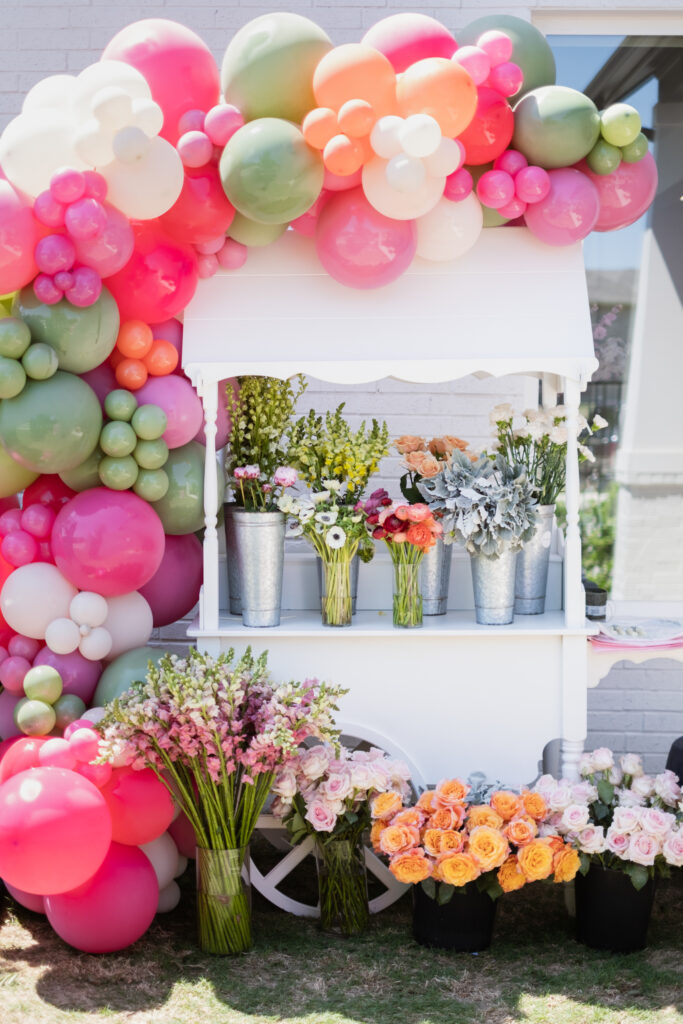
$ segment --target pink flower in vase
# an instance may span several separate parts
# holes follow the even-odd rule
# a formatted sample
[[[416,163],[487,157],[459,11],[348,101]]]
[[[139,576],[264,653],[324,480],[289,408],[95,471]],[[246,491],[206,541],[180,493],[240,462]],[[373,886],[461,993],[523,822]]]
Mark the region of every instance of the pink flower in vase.
[[[297,482],[298,476],[296,469],[285,466],[280,466],[275,471],[273,479],[274,485],[286,488],[291,487]]]

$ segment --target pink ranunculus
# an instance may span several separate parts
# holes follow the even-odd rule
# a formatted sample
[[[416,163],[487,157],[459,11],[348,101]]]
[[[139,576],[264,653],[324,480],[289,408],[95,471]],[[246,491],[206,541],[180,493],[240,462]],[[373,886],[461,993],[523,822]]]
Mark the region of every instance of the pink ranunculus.
[[[671,830],[676,820],[674,815],[660,810],[656,808],[647,808],[642,811],[640,818],[640,826],[643,831],[657,839],[662,840]]]
[[[642,811],[640,807],[624,806],[619,806],[614,809],[613,820],[613,827],[620,832],[632,832],[638,828]]]
[[[667,805],[675,808],[681,796],[681,787],[676,773],[668,769],[656,776],[654,786],[656,795]]]
[[[604,830],[603,826],[598,826],[588,825],[579,832],[577,839],[580,851],[587,854],[597,854],[603,852],[606,844]]]
[[[300,770],[306,779],[313,781],[320,779],[328,769],[330,762],[330,756],[327,750],[324,746],[321,745],[312,747],[302,754],[300,760]]]
[[[275,471],[273,481],[275,485],[287,488],[293,486],[299,477],[295,468],[284,466],[280,466]]]
[[[431,511],[428,505],[424,503],[417,503],[412,505],[408,506],[408,521],[416,523],[423,522],[431,517]]]
[[[344,770],[331,773],[320,783],[319,792],[322,798],[327,801],[344,801],[352,792],[351,776],[349,772]]]
[[[661,844],[659,840],[645,832],[638,832],[631,836],[629,844],[627,858],[633,862],[644,866],[648,866],[654,864],[655,857],[661,852]]]
[[[632,753],[628,753],[620,757],[620,765],[624,773],[634,778],[643,774],[643,770],[642,761],[639,755]]]
[[[614,757],[612,751],[608,748],[602,747],[592,751],[592,759],[595,771],[608,771],[614,766]]]
[[[337,821],[337,815],[331,807],[323,800],[319,798],[315,798],[308,806],[306,811],[305,818],[312,826],[316,832],[325,832],[329,833],[333,831]]]
[[[628,853],[630,842],[630,833],[618,830],[613,824],[607,831],[605,838],[606,842],[606,849],[622,859],[628,859]]]
[[[571,804],[565,808],[562,814],[562,824],[565,829],[570,832],[577,832],[584,828],[588,823],[589,819],[589,810],[586,805],[576,804]]]
[[[293,769],[288,767],[279,772],[274,781],[271,791],[284,800],[291,801],[297,792],[297,782],[295,773]]]
[[[633,780],[630,787],[632,791],[640,797],[646,799],[654,793],[654,777],[644,774]]]
[[[560,781],[552,792],[549,793],[547,802],[551,811],[562,812],[573,802],[573,793],[571,784]]]
[[[683,831],[677,830],[669,833],[662,845],[662,852],[667,863],[672,866],[677,867],[683,867]]]

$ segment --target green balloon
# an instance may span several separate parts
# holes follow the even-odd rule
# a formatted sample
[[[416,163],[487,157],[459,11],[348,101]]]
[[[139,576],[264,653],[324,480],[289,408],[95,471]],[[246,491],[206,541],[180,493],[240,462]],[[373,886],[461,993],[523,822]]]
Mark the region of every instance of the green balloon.
[[[165,496],[169,488],[169,479],[167,473],[162,469],[151,470],[141,469],[133,486],[134,492],[143,499],[149,502],[156,502]]]
[[[86,711],[86,704],[81,698],[74,694],[63,694],[53,705],[53,710],[55,711],[57,728],[62,731],[73,722],[81,718],[82,714]]]
[[[156,666],[165,653],[162,649],[144,646],[129,651],[114,659],[105,669],[101,676],[94,694],[92,706],[104,706],[128,690],[135,681],[145,681],[149,660]]]
[[[57,670],[49,665],[40,665],[32,667],[26,674],[23,683],[24,692],[27,698],[40,701],[52,705],[62,696],[63,684],[61,676]]]
[[[0,399],[12,399],[20,395],[24,388],[27,380],[26,373],[20,362],[13,358],[8,358],[4,356],[0,356]]]
[[[118,420],[112,420],[104,425],[100,437],[100,445],[105,455],[117,458],[122,458],[131,454],[135,448],[138,440],[136,433],[129,423]]]
[[[167,427],[167,416],[160,406],[149,403],[138,407],[132,417],[131,423],[137,437],[143,440],[155,440],[160,439]]]
[[[246,217],[264,224],[283,224],[299,217],[314,204],[323,187],[324,167],[320,153],[308,146],[299,128],[287,121],[276,118],[262,118],[246,124],[233,135],[224,148],[220,161],[220,175],[225,193],[235,208]]]
[[[475,45],[479,37],[485,32],[491,30],[499,30],[507,34],[513,42],[513,50],[510,60],[522,68],[524,79],[521,89],[515,98],[520,98],[528,92],[540,86],[554,84],[556,80],[556,68],[555,59],[550,47],[542,33],[528,22],[514,16],[501,14],[482,16],[457,32],[458,45]]]
[[[621,148],[621,152],[622,160],[626,163],[635,163],[641,161],[648,151],[648,141],[646,136],[641,131],[633,142]]]
[[[240,213],[236,213],[229,229],[228,236],[238,242],[249,247],[265,247],[276,240],[287,230],[287,224],[262,224],[244,217]]]
[[[48,704],[40,700],[25,699],[21,701],[15,706],[14,715],[15,724],[23,733],[29,736],[46,736],[55,728],[56,716],[54,709]]]
[[[279,12],[260,16],[249,22],[234,35],[226,50],[222,63],[221,86],[227,102],[238,106],[246,121],[264,117],[281,117],[300,123],[307,112],[317,106],[312,87],[313,73],[321,58],[334,47],[326,33],[311,20],[295,13]]]
[[[101,485],[99,474],[99,466],[104,454],[98,446],[92,454],[77,467],[59,474],[61,480],[74,491],[81,492]]]
[[[606,142],[603,138],[599,138],[595,145],[586,157],[586,161],[591,170],[598,175],[606,175],[614,172],[620,165],[622,158],[621,149]]]
[[[0,320],[0,355],[9,358],[20,359],[27,349],[31,341],[31,334],[29,328],[20,318],[8,315]]]
[[[600,135],[600,115],[594,103],[587,96],[569,87],[552,85],[539,88],[527,93],[514,107],[515,127],[511,147],[521,151],[531,163],[549,169],[573,165],[587,155],[593,148]]]
[[[181,535],[195,532],[204,525],[203,493],[205,448],[197,442],[192,441],[185,445],[171,450],[164,471],[169,477],[169,488],[165,496],[155,503],[154,511],[159,515],[166,534]],[[217,465],[218,494],[222,495],[223,486],[220,471]]]
[[[35,343],[28,348],[22,358],[22,364],[27,376],[35,380],[43,380],[48,379],[56,373],[59,367],[58,356],[52,347],[44,343]]]
[[[616,103],[604,110],[601,115],[601,132],[604,139],[613,146],[622,147],[633,143],[641,132],[641,120],[639,112],[633,106],[623,103]]]
[[[98,467],[99,477],[103,485],[114,490],[126,490],[133,486],[137,478],[139,470],[137,463],[131,454],[120,458],[115,458],[105,455],[100,462]]]
[[[0,404],[0,441],[17,462],[36,473],[58,474],[81,465],[96,449],[102,425],[102,415],[99,401],[93,390],[84,380],[70,373],[59,371],[53,377],[43,381],[28,381],[21,395]]]
[[[30,471],[13,460],[1,445],[0,447],[0,498],[5,498],[18,493],[22,491],[37,479],[38,473]]]
[[[104,407],[106,415],[112,420],[130,421],[138,406],[137,400],[132,392],[124,389],[116,389],[107,394],[104,401]]]
[[[499,227],[507,224],[509,219],[501,216],[497,209],[491,208],[481,204],[484,228]],[[469,171],[473,179],[473,193],[476,197],[476,188],[479,180],[482,175],[493,168],[493,163],[492,161],[482,165],[468,165],[466,169]]]
[[[79,374],[93,369],[105,361],[114,349],[120,324],[118,307],[111,293],[104,287],[97,302],[87,307],[76,307],[64,298],[54,305],[47,305],[36,298],[32,286],[27,286],[18,294],[13,304],[13,313],[23,318],[30,330],[33,340],[50,345],[58,355],[60,369]]]
[[[165,464],[168,458],[169,450],[162,438],[154,440],[139,440],[133,453],[134,457],[141,469],[148,470],[154,470],[161,469]]]

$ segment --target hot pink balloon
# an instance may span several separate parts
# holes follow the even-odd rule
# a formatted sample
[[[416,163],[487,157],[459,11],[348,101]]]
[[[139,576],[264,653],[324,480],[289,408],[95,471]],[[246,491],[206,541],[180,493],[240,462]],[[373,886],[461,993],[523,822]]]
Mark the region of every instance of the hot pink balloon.
[[[526,211],[528,204],[520,199],[515,197],[503,206],[498,208],[499,215],[509,220],[516,220],[521,217]]]
[[[36,264],[39,270],[46,274],[54,274],[61,270],[68,270],[72,267],[76,257],[76,252],[73,242],[67,236],[56,234],[48,234],[37,243],[35,253]]]
[[[115,377],[114,371],[109,362],[104,362],[97,367],[80,375],[84,381],[88,383],[95,393],[104,410],[104,400],[109,392],[119,388],[118,384]]]
[[[64,225],[67,206],[55,199],[50,190],[46,190],[38,195],[34,202],[34,214],[37,220],[42,224],[48,227],[56,228]]]
[[[199,279],[205,280],[215,275],[219,268],[218,260],[214,254],[200,254],[197,258],[197,270]]]
[[[332,196],[320,215],[316,235],[316,248],[322,265],[334,279],[347,286],[364,289],[381,287],[397,279],[409,266],[416,252],[417,236],[415,222],[410,220],[397,221],[381,214],[370,205],[360,188]]]
[[[88,307],[96,302],[102,291],[102,279],[97,271],[88,266],[78,266],[73,271],[73,284],[65,290],[65,297],[71,304],[81,308]]]
[[[37,503],[24,508],[21,517],[21,528],[30,534],[40,539],[48,537],[51,531],[56,514],[53,510],[44,505]]]
[[[209,48],[194,32],[175,22],[163,19],[146,19],[129,25],[114,36],[103,52],[102,60],[119,60],[131,65],[142,73],[150,87],[153,99],[158,103],[164,114],[164,123],[161,135],[174,145],[179,136],[179,122],[182,115],[191,108],[206,111],[217,105],[220,92],[219,72]]]
[[[491,61],[492,67],[497,66],[504,62],[509,61],[513,50],[513,44],[511,38],[502,31],[493,29],[485,32],[477,38],[477,46],[487,53]]]
[[[426,15],[417,13],[400,13],[383,19],[370,28],[363,38],[362,43],[379,51],[387,57],[397,72],[403,72],[413,63],[429,57],[450,58],[457,49],[457,43],[451,33],[437,20]]]
[[[45,914],[44,897],[41,895],[29,893],[10,885],[6,883],[6,887],[10,895],[18,904],[35,913]]]
[[[41,302],[47,305],[57,304],[63,297],[63,289],[58,286],[53,280],[52,276],[40,273],[35,279],[33,283],[33,289],[36,296]]]
[[[65,227],[73,239],[86,240],[92,239],[102,234],[107,224],[107,212],[102,204],[96,199],[89,197],[85,197],[67,206],[65,217]]]
[[[96,199],[101,202],[105,199],[108,189],[108,185],[106,180],[102,174],[93,170],[87,170],[82,173],[85,180],[85,197]]]
[[[50,190],[54,198],[59,202],[67,204],[77,201],[84,196],[86,188],[86,178],[81,171],[69,168],[64,168],[55,172],[50,180]]]
[[[3,512],[0,516],[0,536],[4,536],[14,531],[22,530],[21,522],[22,512],[18,507],[11,507]]]
[[[528,160],[521,152],[511,149],[507,149],[493,161],[493,170],[503,170],[514,177],[524,168],[528,166]]]
[[[520,169],[515,176],[515,191],[517,198],[527,203],[533,204],[541,201],[549,194],[551,182],[547,171],[539,166],[531,165]]]
[[[476,191],[479,199],[483,205],[493,209],[497,209],[506,205],[515,197],[515,182],[511,175],[502,170],[492,170],[484,173],[478,181]]]
[[[17,727],[14,721],[14,710],[20,699],[22,699],[23,693],[13,693],[5,689],[0,694],[0,739],[5,740],[22,736],[21,730]]]
[[[191,131],[203,131],[206,115],[204,110],[187,110],[180,118],[178,124],[178,131],[180,136]]]
[[[607,175],[595,175],[583,161],[577,166],[591,181],[597,190],[600,205],[598,217],[593,230],[604,232],[615,230],[633,223],[644,214],[654,199],[657,190],[658,176],[656,164],[653,155],[649,151],[640,161],[630,164],[622,162],[617,170]]]
[[[39,764],[44,767],[57,767],[72,770],[76,767],[77,761],[75,754],[71,749],[69,742],[62,738],[55,737],[48,739],[41,747],[38,753]]]
[[[15,567],[21,567],[39,559],[39,549],[35,538],[22,529],[7,534],[0,545],[0,553],[5,560]]]
[[[36,244],[42,233],[41,227],[35,219],[30,206],[8,181],[0,179],[0,294],[7,294],[22,288],[34,278],[37,272],[34,254]]]
[[[140,592],[152,609],[154,626],[159,627],[171,624],[188,614],[197,602],[202,579],[203,565],[202,545],[194,534],[166,536],[165,552],[158,570],[149,582],[140,588]]]
[[[231,423],[226,403],[226,388],[231,387],[234,391],[240,387],[236,378],[227,378],[218,382],[218,398],[217,431],[215,444],[217,449],[224,447],[228,440],[229,436]],[[204,422],[194,438],[194,439],[202,444],[206,444],[206,438],[205,433]]]
[[[173,819],[175,808],[168,790],[151,769],[147,768],[137,771],[130,768],[118,768],[113,770],[111,780],[100,790],[111,812],[113,841],[127,845],[138,846],[158,838],[168,827]]]
[[[523,72],[520,66],[513,62],[505,61],[492,68],[489,76],[487,82],[489,86],[507,97],[512,97],[519,91],[523,83]]]
[[[461,201],[471,194],[474,184],[472,175],[466,168],[462,167],[457,171],[447,177],[444,192],[444,197],[449,200],[455,202]]]
[[[85,239],[79,238],[75,240],[76,255],[79,262],[96,270],[102,278],[107,278],[122,269],[131,257],[134,246],[134,234],[129,222],[125,215],[107,203],[102,204],[106,217],[106,221],[103,229],[96,237]]]
[[[185,171],[183,188],[173,207],[159,218],[159,225],[173,238],[183,243],[197,244],[216,240],[219,236],[225,236],[234,219],[235,211],[225,194],[217,168],[213,163],[193,169],[191,165]]]
[[[237,130],[244,125],[244,117],[236,106],[229,104],[215,106],[207,112],[203,124],[203,128],[215,146],[223,147]]]
[[[55,932],[70,946],[87,953],[108,953],[126,948],[136,941],[147,931],[156,913],[159,891],[156,875],[150,861],[141,850],[112,843],[100,867],[88,881],[71,891],[45,898],[45,912]]]
[[[203,410],[201,401],[191,384],[186,378],[171,374],[161,377],[151,378],[135,393],[140,405],[148,403],[160,406],[167,416],[167,429],[162,436],[169,448],[177,448],[191,441],[200,429],[203,422]],[[138,589],[136,586],[128,589]]]
[[[478,46],[466,45],[456,50],[451,59],[465,69],[476,85],[480,85],[484,83],[488,77],[491,69],[491,61],[489,55]]]
[[[550,190],[545,199],[528,207],[524,215],[526,225],[536,237],[548,244],[557,246],[568,245],[585,238],[593,228],[598,218],[600,207],[599,194],[593,182],[582,172],[573,168],[549,170]]]
[[[290,226],[298,233],[305,237],[311,238],[315,236],[318,219],[326,203],[330,197],[330,193],[323,189],[318,198],[310,209],[305,213],[291,222]]]
[[[55,561],[63,575],[79,588],[108,596],[130,593],[146,583],[158,569],[164,552],[164,532],[159,518],[149,503],[129,491],[113,491],[101,486],[79,493],[59,511],[52,533],[52,545]]]

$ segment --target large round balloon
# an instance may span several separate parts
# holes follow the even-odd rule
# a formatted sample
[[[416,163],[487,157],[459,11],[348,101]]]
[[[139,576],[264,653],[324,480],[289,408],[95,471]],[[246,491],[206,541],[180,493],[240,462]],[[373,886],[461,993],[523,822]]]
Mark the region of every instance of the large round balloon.
[[[17,568],[6,580],[0,594],[0,607],[7,624],[18,633],[38,639],[44,638],[46,629],[53,620],[68,617],[70,604],[78,590],[60,571],[55,565],[43,562],[35,562]]]
[[[149,582],[140,588],[140,593],[148,603],[152,611],[154,628],[170,624],[187,615],[198,601],[202,578],[203,563],[202,558],[202,546],[194,533],[178,536],[170,535],[166,536],[164,557],[156,573]]]
[[[410,67],[399,79],[396,91],[399,113],[405,117],[420,113],[429,115],[437,121],[444,136],[453,137],[461,134],[474,117],[477,106],[477,88],[467,71],[459,65],[443,58],[427,58]]]
[[[313,78],[313,89],[318,106],[338,111],[350,99],[360,99],[370,104],[375,118],[394,113],[396,108],[396,75],[388,59],[374,48],[359,43],[349,43],[336,47],[323,57],[316,68]]]
[[[23,499],[23,506],[27,507],[32,504],[37,503],[44,504],[56,511],[74,496],[75,492],[61,481],[58,475],[40,475],[35,481],[25,489]]]
[[[60,369],[76,374],[85,373],[97,367],[109,357],[115,346],[120,323],[118,307],[109,291],[103,287],[100,297],[91,306],[77,307],[65,299],[51,305],[43,303],[35,295],[32,287],[26,287],[16,297],[13,304],[13,314],[23,319],[31,331],[32,341],[46,343],[54,349],[58,356]]]
[[[0,179],[0,294],[4,295],[21,288],[33,279],[39,271],[34,260],[34,250],[40,235],[40,228],[33,215],[32,209],[8,181]]]
[[[165,114],[161,135],[172,143],[176,142],[180,134],[178,125],[182,115],[190,109],[208,110],[217,103],[219,95],[219,78],[217,66],[206,44],[191,30],[173,21],[155,18],[142,20],[129,25],[116,34],[106,47],[101,60],[123,61],[140,71],[149,85],[153,98]]]
[[[150,379],[136,393],[139,405],[147,403],[159,406],[166,414],[167,426],[162,438],[170,448],[178,448],[192,440],[200,429],[203,421],[202,403],[188,379],[173,374]]]
[[[78,261],[91,267],[99,273],[102,278],[107,278],[123,268],[131,257],[134,246],[133,232],[128,218],[116,208],[105,202],[103,205],[106,212],[106,223],[103,231],[94,238],[82,239],[73,239]]]
[[[397,73],[403,72],[411,65],[417,61],[432,57],[451,58],[457,48],[456,40],[446,27],[432,17],[423,14],[406,12],[392,15],[382,19],[370,28],[363,38],[362,43],[377,50],[386,56]]]
[[[287,229],[287,223],[275,224],[264,224],[245,217],[241,213],[236,213],[228,233],[228,237],[243,245],[250,247],[265,247],[278,239]]]
[[[367,289],[383,286],[397,279],[411,263],[416,251],[416,228],[413,220],[395,220],[377,211],[366,198],[361,188],[335,194],[325,206],[319,219],[316,234],[316,248],[322,265],[334,279],[348,286]]]
[[[48,109],[28,109],[25,101],[23,113],[11,121],[0,135],[0,164],[6,177],[16,189],[34,198],[47,188],[54,173],[62,167],[82,169],[86,166],[79,160],[72,145],[73,131],[73,120],[68,110]]]
[[[27,469],[11,458],[4,449],[0,446],[0,498],[5,498],[21,492],[38,478],[38,473]]]
[[[194,533],[204,527],[204,513],[203,496],[205,448],[197,442],[192,441],[185,445],[171,450],[164,469],[169,479],[169,488],[165,496],[154,503],[154,508],[160,519],[166,534],[179,535]],[[221,502],[223,484],[220,469],[217,465],[218,495]]]
[[[514,115],[507,99],[498,92],[485,86],[479,86],[478,91],[477,108],[472,121],[460,135],[459,140],[465,148],[466,153],[465,162],[469,165],[481,165],[494,160],[506,149],[512,138],[514,127]]]
[[[548,244],[559,246],[572,244],[586,237],[594,227],[598,218],[600,207],[599,195],[596,187],[586,175],[574,168],[563,168],[548,171],[551,184],[549,193],[542,201],[529,205],[524,215],[525,224],[535,236]]]
[[[4,746],[0,760],[0,785],[16,775],[29,769],[40,765],[40,749],[47,741],[47,737],[30,737],[21,735],[16,739]],[[1,696],[9,695],[6,690]]]
[[[592,230],[603,232],[615,230],[633,223],[648,209],[656,194],[658,179],[656,163],[651,153],[647,153],[640,161],[630,164],[623,161],[614,173],[606,175],[596,175],[582,162],[578,167],[593,183],[597,190],[600,206],[598,217]]]
[[[156,874],[149,860],[141,850],[113,842],[99,868],[89,880],[71,891],[45,897],[45,912],[55,932],[69,945],[86,953],[108,953],[124,949],[136,941],[147,931],[156,913],[159,891]]]
[[[398,220],[412,220],[426,213],[436,205],[443,193],[445,182],[445,176],[436,176],[426,175],[422,184],[410,191],[403,191],[394,187],[387,179],[388,161],[379,157],[375,157],[363,166],[362,177],[362,190],[371,206],[387,218]],[[320,219],[322,219],[330,204],[326,204]]]
[[[58,514],[52,531],[52,546],[56,564],[68,579],[81,589],[91,591],[107,596],[114,596],[131,592],[151,579],[161,563],[164,549],[164,531],[158,516],[148,503],[129,491],[116,491],[100,487],[84,491],[71,500]]]
[[[547,168],[560,168],[576,163],[590,152],[600,135],[600,115],[593,101],[583,94],[569,87],[552,85],[538,88],[526,94],[514,107],[514,132],[512,140],[513,148],[523,153],[530,163]]]
[[[59,674],[63,683],[63,694],[80,697],[88,706],[91,702],[103,667],[101,662],[87,659],[77,650],[67,654],[57,654],[45,646],[38,653],[33,662],[33,666],[47,665],[55,669]]]
[[[417,221],[417,255],[431,261],[448,261],[459,257],[469,250],[476,242],[483,228],[483,215],[481,205],[473,193],[457,203],[444,198],[430,211]]]
[[[302,215],[316,200],[323,186],[324,169],[320,153],[308,146],[300,130],[285,120],[274,118],[260,118],[245,125],[237,131],[227,143],[220,160],[220,175],[226,195],[238,211],[250,219],[269,224],[282,224]]]
[[[311,20],[298,14],[283,12],[276,12],[258,17],[249,22],[232,37],[224,55],[221,73],[221,85],[226,101],[238,107],[247,121],[265,117],[281,117],[297,123],[302,121],[306,113],[316,105],[312,87],[313,72],[321,59],[332,47],[332,42],[323,30]]]
[[[513,44],[512,54],[510,60],[521,67],[523,74],[523,84],[518,97],[540,86],[554,84],[556,80],[556,66],[554,56],[550,46],[541,32],[529,22],[510,15],[497,14],[480,17],[458,31],[459,46],[475,45],[480,36],[487,31],[498,30],[509,36]]]
[[[14,776],[0,786],[0,874],[11,884],[28,892],[46,895],[66,892],[82,884],[94,874],[102,863],[111,842],[112,830],[111,817],[105,801],[100,792],[90,781],[69,769],[53,768],[32,768]]]
[[[107,655],[107,659],[113,659],[126,652],[147,644],[153,629],[153,616],[149,603],[139,592],[134,592],[108,598],[108,614],[103,626],[112,637],[112,647]]]
[[[107,285],[118,305],[122,321],[139,320],[151,324],[166,320],[185,309],[195,292],[198,280],[196,255],[191,247],[174,239],[164,231],[158,221],[133,222],[135,247],[131,258],[121,270],[107,279]]]
[[[167,788],[150,768],[139,770],[126,767],[114,769],[111,778],[100,790],[109,808],[112,821],[112,837],[115,842],[136,846],[152,841],[165,832],[172,820],[175,812],[173,801]]]
[[[146,678],[149,661],[156,665],[164,655],[164,650],[145,646],[131,650],[119,656],[106,667],[99,680],[92,701],[94,706],[104,706],[112,701],[128,690],[134,682],[142,681]]]
[[[214,164],[211,163],[199,168],[186,168],[182,192],[173,207],[159,218],[160,225],[170,236],[182,242],[194,244],[200,244],[210,242],[227,233],[234,216],[235,210],[225,195],[218,172]]]
[[[0,440],[13,459],[34,473],[56,474],[74,468],[87,459],[97,446],[102,423],[101,407],[96,395],[86,382],[70,373],[59,371],[47,380],[29,380],[20,395],[0,402]]]

